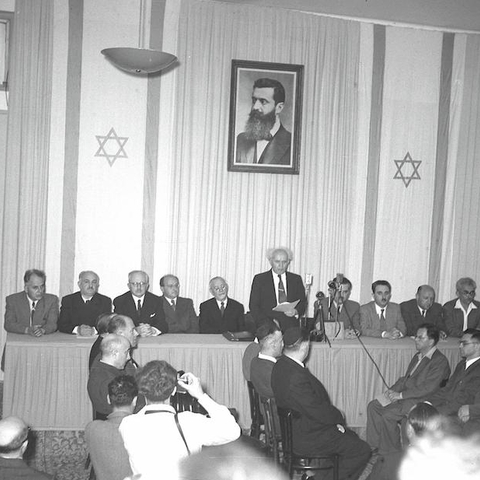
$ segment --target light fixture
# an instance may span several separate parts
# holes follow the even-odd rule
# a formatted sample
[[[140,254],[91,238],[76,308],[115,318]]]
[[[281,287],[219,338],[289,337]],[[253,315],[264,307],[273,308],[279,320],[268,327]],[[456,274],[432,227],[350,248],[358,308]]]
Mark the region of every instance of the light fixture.
[[[127,47],[120,47],[108,48],[101,50],[101,53],[112,63],[117,67],[127,72],[141,75],[158,72],[172,65],[177,59],[176,55],[157,50],[144,48],[146,7],[145,0],[141,0],[140,8],[139,31],[139,48]]]

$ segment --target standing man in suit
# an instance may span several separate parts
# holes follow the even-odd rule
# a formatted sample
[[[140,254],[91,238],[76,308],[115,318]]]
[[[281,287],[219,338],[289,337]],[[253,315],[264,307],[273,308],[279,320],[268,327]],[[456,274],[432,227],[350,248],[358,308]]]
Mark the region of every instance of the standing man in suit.
[[[115,313],[129,317],[133,320],[137,328],[138,333],[143,337],[152,336],[156,336],[169,331],[168,325],[166,321],[160,297],[149,292],[149,277],[145,272],[136,270],[129,273],[128,278],[128,285],[129,291],[115,298],[113,302]]]
[[[45,289],[46,277],[45,272],[35,269],[30,269],[25,272],[24,279],[24,291],[13,294],[6,297],[6,306],[4,328],[8,332],[33,335],[37,337],[55,332],[57,328],[57,323],[59,312],[58,297],[54,295],[45,293]]]
[[[284,107],[285,99],[285,89],[279,81],[267,78],[260,78],[255,81],[253,86],[251,111],[245,127],[245,132],[240,133],[237,138],[236,155],[236,163],[244,163],[286,165],[291,165],[291,133],[284,128],[279,117]]]
[[[199,319],[200,333],[222,333],[227,331],[238,332],[245,330],[244,309],[243,305],[228,296],[229,287],[225,280],[221,277],[213,277],[209,283],[209,288],[210,292],[214,297],[200,304],[200,314]]]
[[[292,409],[295,413],[292,420],[293,439],[294,451],[300,455],[310,456],[339,454],[339,480],[349,479],[354,480],[361,475],[371,455],[371,450],[368,444],[362,440],[352,431],[346,427],[345,419],[340,411],[332,405],[328,394],[322,383],[305,367],[304,362],[308,355],[310,346],[309,333],[297,327],[286,330],[284,337],[284,350],[283,354],[274,365],[271,380],[276,402],[279,407]]]
[[[459,279],[456,283],[456,288],[457,298],[445,303],[443,307],[443,313],[448,336],[461,337],[464,330],[469,329],[480,329],[480,303],[474,300],[476,292],[476,282],[472,279],[468,277]]]
[[[169,274],[164,276],[160,280],[160,285],[163,295],[160,297],[162,302],[163,308],[170,333],[199,333],[198,319],[195,312],[192,299],[179,297],[179,290],[180,286],[178,277]]]
[[[415,345],[418,353],[413,357],[404,376],[400,377],[396,382],[377,399],[371,401],[367,408],[367,441],[371,447],[379,450],[379,454],[384,455],[402,450],[398,423],[407,415],[411,408],[423,398],[436,392],[450,376],[450,367],[447,359],[436,347],[440,337],[440,331],[435,325],[426,323],[419,326],[415,338]]]
[[[430,323],[436,325],[440,331],[441,338],[446,338],[446,330],[443,319],[443,309],[441,305],[435,302],[435,292],[432,286],[426,285],[422,285],[417,288],[416,298],[400,303],[402,317],[405,322],[407,330],[406,335],[413,336],[421,324],[426,323]]]
[[[374,300],[360,307],[360,320],[361,332],[364,336],[379,337],[395,340],[403,337],[406,333],[406,328],[405,323],[402,317],[399,305],[390,301],[391,297],[391,287],[390,283],[384,280],[377,280],[372,285],[372,291]]]
[[[267,251],[267,256],[272,268],[268,271],[255,275],[252,283],[249,306],[252,315],[257,325],[260,326],[262,322],[270,318],[277,321],[282,331],[290,327],[299,326],[298,318],[303,315],[306,307],[306,301],[305,290],[302,279],[299,275],[287,272],[288,267],[292,259],[292,252],[284,248],[278,248]],[[294,302],[300,300],[295,308],[289,309],[284,312],[272,311],[276,306],[285,302]]]
[[[110,298],[97,292],[100,284],[98,275],[92,271],[82,271],[79,275],[78,286],[80,290],[78,292],[66,296],[62,298],[58,327],[59,331],[65,333],[73,333],[82,336],[94,336],[97,332],[95,327],[98,317],[102,314],[107,314],[111,313],[112,306]]]
[[[463,332],[459,346],[462,359],[457,365],[454,372],[445,386],[432,395],[425,398],[438,410],[440,414],[456,418],[461,416],[460,407],[474,404],[477,396],[480,391],[480,331],[475,329],[468,329]]]

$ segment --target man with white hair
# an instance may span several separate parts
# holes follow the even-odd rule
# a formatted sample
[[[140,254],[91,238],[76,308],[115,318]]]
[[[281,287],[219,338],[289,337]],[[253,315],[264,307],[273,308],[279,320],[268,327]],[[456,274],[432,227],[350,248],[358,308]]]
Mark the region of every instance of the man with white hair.
[[[267,251],[267,257],[272,268],[268,271],[255,275],[252,283],[249,306],[252,315],[258,327],[267,319],[273,319],[278,323],[282,331],[299,325],[299,317],[303,315],[306,307],[306,301],[305,290],[302,279],[299,275],[287,272],[288,267],[292,259],[292,254],[290,250],[285,248],[277,248]],[[294,307],[286,308],[285,311],[274,311],[273,309],[281,304],[296,302],[299,301]]]
[[[23,459],[23,455],[28,445],[28,427],[22,419],[14,416],[10,416],[0,420],[0,478],[11,480],[51,480],[53,477],[33,469],[26,464]]]

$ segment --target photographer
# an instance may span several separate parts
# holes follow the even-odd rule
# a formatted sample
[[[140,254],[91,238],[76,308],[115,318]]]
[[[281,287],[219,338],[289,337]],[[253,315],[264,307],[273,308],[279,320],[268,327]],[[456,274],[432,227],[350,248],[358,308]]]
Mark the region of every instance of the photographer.
[[[204,415],[187,411],[178,414],[170,404],[170,397],[175,393],[177,385],[177,371],[165,361],[150,361],[138,373],[136,378],[140,394],[143,394],[146,400],[146,406],[136,414],[126,417],[122,422],[119,429],[129,456],[130,463],[134,474],[141,474],[149,478],[172,478],[176,476],[179,460],[201,450],[202,446],[211,445],[221,445],[237,439],[241,432],[234,418],[226,407],[218,404],[204,393],[199,379],[190,373],[183,374],[178,381],[178,386],[189,392],[208,413],[209,417]]]

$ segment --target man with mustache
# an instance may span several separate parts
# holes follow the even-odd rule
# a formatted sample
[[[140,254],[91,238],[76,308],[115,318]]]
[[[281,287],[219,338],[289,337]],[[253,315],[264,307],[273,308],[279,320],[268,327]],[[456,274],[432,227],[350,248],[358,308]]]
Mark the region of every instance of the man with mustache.
[[[274,164],[279,165],[291,165],[291,133],[284,128],[279,117],[284,107],[285,97],[285,89],[279,81],[267,78],[260,78],[255,81],[253,87],[251,111],[245,127],[245,131],[239,134],[237,138],[236,163]]]

